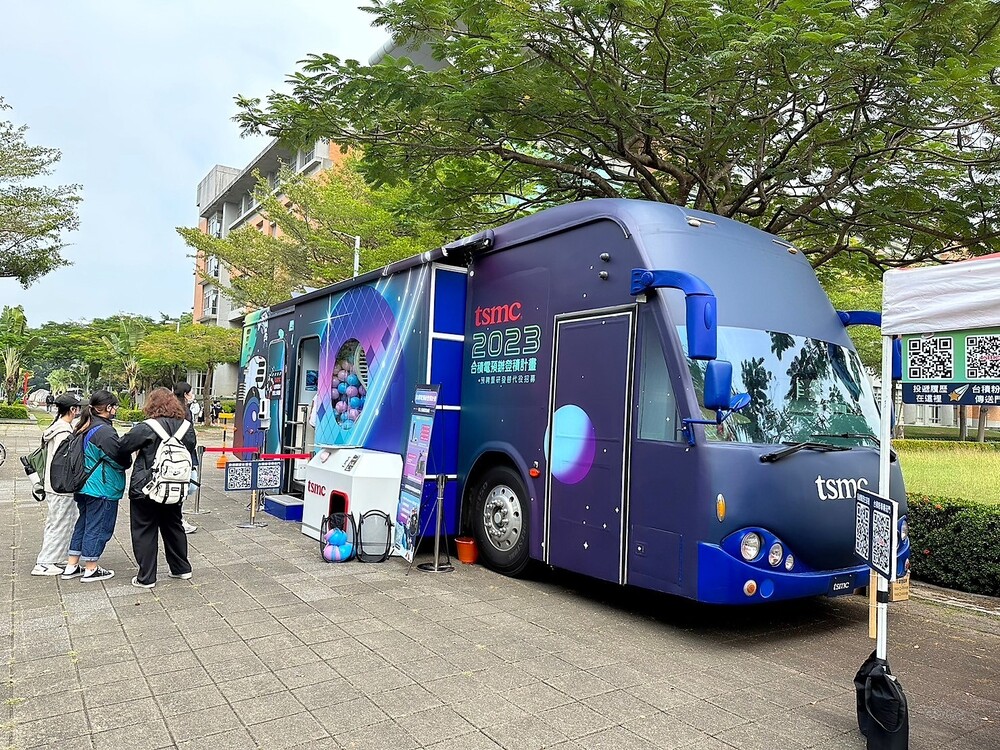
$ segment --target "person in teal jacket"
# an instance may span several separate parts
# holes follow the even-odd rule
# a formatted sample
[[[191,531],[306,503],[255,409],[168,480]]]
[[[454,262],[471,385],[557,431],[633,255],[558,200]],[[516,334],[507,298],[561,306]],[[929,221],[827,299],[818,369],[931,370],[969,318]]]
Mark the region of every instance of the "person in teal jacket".
[[[85,484],[74,496],[79,512],[79,517],[74,529],[63,579],[81,578],[82,582],[102,581],[114,577],[114,571],[99,566],[99,560],[114,531],[119,501],[123,496],[125,485],[125,471],[131,464],[131,455],[121,449],[118,436],[111,423],[119,403],[115,395],[105,390],[98,390],[92,394],[88,405],[83,409],[75,433],[84,435],[84,468],[89,474]]]

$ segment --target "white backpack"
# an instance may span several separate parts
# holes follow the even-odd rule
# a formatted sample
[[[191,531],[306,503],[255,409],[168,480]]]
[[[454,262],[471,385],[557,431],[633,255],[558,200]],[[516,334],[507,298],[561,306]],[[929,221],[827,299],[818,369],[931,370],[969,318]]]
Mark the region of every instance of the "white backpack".
[[[183,444],[182,439],[191,425],[186,419],[173,436],[169,435],[155,419],[149,419],[144,422],[157,434],[161,442],[157,447],[151,470],[150,481],[141,491],[154,501],[165,504],[175,504],[180,502],[187,496],[193,468],[191,454]]]

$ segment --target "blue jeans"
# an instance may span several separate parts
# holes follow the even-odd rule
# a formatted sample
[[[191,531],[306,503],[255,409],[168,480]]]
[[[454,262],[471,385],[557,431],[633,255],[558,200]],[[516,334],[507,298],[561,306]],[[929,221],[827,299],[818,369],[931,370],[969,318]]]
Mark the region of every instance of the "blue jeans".
[[[69,550],[69,556],[79,556],[81,562],[95,561],[99,559],[113,534],[116,522],[118,507],[118,501],[81,494],[75,494],[75,500],[80,513],[74,529]]]

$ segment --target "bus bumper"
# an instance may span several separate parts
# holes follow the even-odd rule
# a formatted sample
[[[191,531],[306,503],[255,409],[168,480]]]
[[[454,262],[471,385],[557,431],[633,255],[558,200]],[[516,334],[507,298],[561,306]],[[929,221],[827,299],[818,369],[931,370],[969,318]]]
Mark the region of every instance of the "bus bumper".
[[[702,542],[698,547],[698,579],[697,600],[706,603],[733,605],[752,604],[824,595],[833,596],[852,593],[856,589],[867,586],[869,581],[869,569],[866,565],[832,571],[814,572],[788,572],[776,569],[765,569],[735,558],[716,545]],[[908,541],[897,556],[897,570],[901,571],[910,554]]]

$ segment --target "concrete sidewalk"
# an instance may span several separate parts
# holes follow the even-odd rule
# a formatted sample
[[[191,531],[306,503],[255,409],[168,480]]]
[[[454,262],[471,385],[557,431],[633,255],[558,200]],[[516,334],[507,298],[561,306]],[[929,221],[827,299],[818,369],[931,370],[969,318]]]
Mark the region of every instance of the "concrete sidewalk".
[[[122,503],[116,535],[101,562],[118,574],[103,585],[30,576],[46,508],[31,499],[18,459],[38,437],[37,426],[0,425],[0,438],[10,454],[0,473],[0,548],[9,550],[9,579],[1,594],[11,611],[0,626],[9,673],[3,688],[5,746],[20,748],[346,748],[385,749],[680,748],[865,748],[855,719],[853,675],[874,645],[867,638],[867,601],[859,597],[813,600],[758,609],[719,609],[545,571],[523,582],[500,577],[479,566],[459,566],[454,574],[411,573],[399,559],[378,565],[322,563],[317,544],[300,533],[298,526],[265,516],[267,529],[240,529],[247,499],[221,493],[221,472],[209,470],[201,505],[213,513],[192,519],[201,529],[190,538],[193,580],[169,580],[161,558],[161,578],[153,591],[134,589],[127,500]],[[921,598],[890,609],[890,660],[910,699],[912,750],[1000,748],[1000,617]]]

